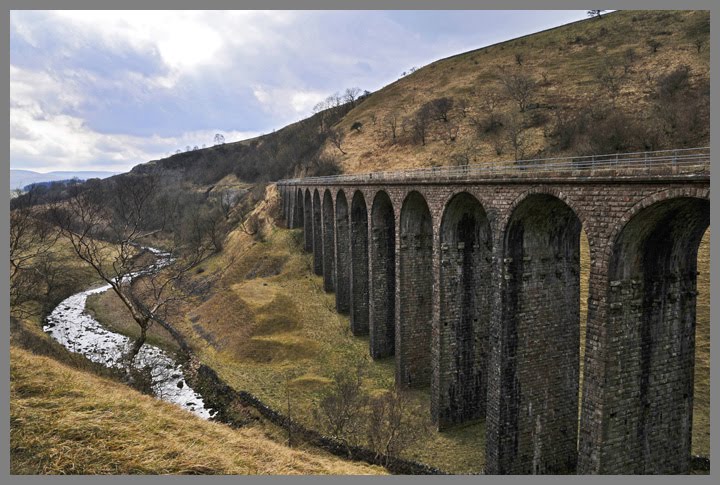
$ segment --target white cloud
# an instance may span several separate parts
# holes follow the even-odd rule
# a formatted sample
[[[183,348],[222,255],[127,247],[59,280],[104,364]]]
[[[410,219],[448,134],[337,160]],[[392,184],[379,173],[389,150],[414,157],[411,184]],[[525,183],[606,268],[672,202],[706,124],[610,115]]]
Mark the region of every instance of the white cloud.
[[[99,133],[89,128],[82,118],[62,113],[63,108],[77,104],[81,99],[78,94],[64,90],[62,85],[46,73],[29,71],[11,66],[10,150],[14,160],[32,162],[31,168],[43,171],[59,170],[98,169],[124,171],[139,163],[163,157],[187,146],[211,145],[214,135],[222,130],[202,130],[183,133],[172,137],[162,137],[155,135],[147,137],[113,133]],[[259,135],[254,131],[222,131],[227,142],[237,141]],[[46,106],[40,102],[39,98],[57,99],[55,106]]]
[[[43,164],[27,167],[42,171],[89,169],[99,169],[125,171],[139,163],[168,156],[178,150],[185,151],[186,146],[212,146],[214,135],[221,130],[206,130],[183,133],[173,137],[161,137],[156,135],[148,137],[119,134],[102,134],[89,129],[81,119],[65,115],[51,116],[41,120],[33,117],[26,111],[11,108],[11,129],[13,133],[10,142],[10,148],[15,158],[22,160],[42,160]],[[258,132],[223,132],[226,142],[233,142],[257,136]]]
[[[77,36],[85,39],[100,38],[106,48],[120,50],[128,46],[140,52],[157,52],[170,70],[176,73],[185,73],[204,67],[222,65],[230,60],[228,54],[229,50],[248,47],[254,50],[273,43],[274,29],[288,24],[294,16],[294,12],[233,11],[229,12],[211,11],[80,11],[68,10],[50,12],[57,20],[72,25]],[[32,33],[27,26],[19,25],[26,39],[32,39]]]
[[[66,11],[11,11],[11,113],[11,163],[15,167],[54,169],[104,168],[118,170],[195,145],[211,144],[215,132],[222,132],[228,142],[254,136],[259,132],[281,127],[309,115],[313,106],[333,92],[353,86],[374,90],[396,79],[402,71],[477,44],[468,44],[469,37],[494,29],[476,15],[468,15],[465,24],[442,30],[442,36],[434,35],[435,23],[442,24],[442,11],[425,19],[434,23],[423,24],[402,13],[371,11]]]
[[[308,116],[315,105],[326,98],[330,93],[314,90],[302,90],[289,88],[273,87],[268,87],[256,84],[253,88],[253,93],[256,99],[260,102],[262,109],[266,112],[274,115],[283,120],[287,123],[297,121],[299,118]]]

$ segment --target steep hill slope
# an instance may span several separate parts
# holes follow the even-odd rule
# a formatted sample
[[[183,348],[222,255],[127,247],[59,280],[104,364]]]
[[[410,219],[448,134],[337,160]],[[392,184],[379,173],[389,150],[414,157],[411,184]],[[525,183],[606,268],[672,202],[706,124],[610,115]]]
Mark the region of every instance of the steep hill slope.
[[[701,11],[620,11],[595,19],[589,19],[434,62],[378,91],[346,115],[337,126],[347,134],[342,147],[345,154],[326,141],[324,152],[338,155],[346,172],[399,169],[406,167],[480,163],[519,158],[703,146],[709,143],[709,13]],[[420,120],[423,104],[444,98],[449,99],[437,109],[430,103],[427,121]],[[397,123],[395,143],[392,134],[392,123]],[[358,121],[363,127],[352,131]],[[423,128],[425,141],[419,140]]]

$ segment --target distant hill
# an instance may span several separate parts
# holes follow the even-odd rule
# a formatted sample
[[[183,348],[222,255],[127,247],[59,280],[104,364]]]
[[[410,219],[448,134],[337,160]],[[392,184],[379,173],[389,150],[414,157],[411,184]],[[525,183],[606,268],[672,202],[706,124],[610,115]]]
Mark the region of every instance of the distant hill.
[[[56,171],[43,173],[27,170],[10,169],[10,190],[21,189],[28,185],[38,183],[74,179],[87,180],[93,178],[107,178],[119,172],[99,171]]]

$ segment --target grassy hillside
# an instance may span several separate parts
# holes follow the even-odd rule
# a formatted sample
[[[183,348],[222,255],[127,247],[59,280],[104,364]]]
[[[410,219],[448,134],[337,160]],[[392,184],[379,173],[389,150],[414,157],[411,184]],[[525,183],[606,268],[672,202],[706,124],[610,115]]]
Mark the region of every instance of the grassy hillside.
[[[346,172],[359,172],[513,159],[515,155],[509,130],[511,122],[518,125],[519,158],[566,154],[611,152],[708,145],[709,138],[709,13],[701,11],[620,11],[595,19],[590,19],[434,62],[376,92],[347,115],[338,125],[348,134],[342,147],[347,154],[343,155],[331,144],[325,143],[325,151],[337,155]],[[413,119],[425,102],[444,97],[450,98],[453,104],[445,121],[429,121],[425,145],[413,139]],[[523,77],[535,84],[523,113],[502,81],[513,76]],[[682,66],[688,66],[688,76],[682,80],[685,99],[699,110],[695,119],[669,93],[678,79],[666,77]],[[696,132],[690,133],[678,125],[677,117],[685,117],[685,123],[696,123]],[[389,121],[394,116],[398,122],[397,139],[393,144]],[[360,130],[350,129],[357,122],[363,123]],[[622,121],[621,129],[613,126]]]
[[[261,429],[247,428],[235,430],[223,425],[202,420],[174,406],[130,390],[126,387],[62,365],[51,359],[37,356],[12,346],[11,351],[11,474],[341,474],[383,474],[383,469],[344,461],[312,450],[290,449],[269,439]]]

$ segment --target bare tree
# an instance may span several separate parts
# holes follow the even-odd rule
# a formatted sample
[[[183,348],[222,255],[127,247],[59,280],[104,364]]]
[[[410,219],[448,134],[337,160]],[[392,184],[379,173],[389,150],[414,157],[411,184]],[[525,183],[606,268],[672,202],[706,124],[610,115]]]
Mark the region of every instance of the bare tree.
[[[507,140],[511,147],[513,147],[515,160],[519,160],[524,157],[527,144],[527,139],[522,117],[517,114],[513,114],[506,117],[504,125]]]
[[[38,216],[39,209],[35,206],[39,202],[38,187],[32,187],[26,194],[16,200],[11,206],[9,236],[10,284],[10,314],[17,317],[28,316],[38,312],[25,305],[39,296],[39,288],[49,277],[55,279],[50,263],[52,259],[52,252],[60,234],[49,224]]]
[[[426,142],[432,116],[432,108],[426,103],[417,111],[413,117],[405,120],[405,124],[409,127],[415,142],[419,142],[424,146]]]
[[[388,113],[385,117],[383,121],[384,125],[388,128],[392,138],[392,143],[395,144],[397,140],[398,116],[397,112],[392,112]]]
[[[344,131],[340,128],[335,128],[337,129],[332,129],[328,131],[328,139],[344,156],[346,153],[341,146],[344,141],[345,135]]]
[[[220,133],[216,133],[214,137],[214,144],[216,145],[220,145],[225,143],[225,137]]]
[[[489,140],[491,145],[495,151],[497,155],[501,155],[505,152],[506,142],[504,136],[499,132],[494,132],[490,134]]]
[[[454,104],[453,99],[449,97],[440,97],[442,98],[437,98],[426,103],[423,107],[436,121],[448,122],[449,120],[448,116]]]
[[[313,115],[317,115],[319,124],[319,133],[325,133],[327,127],[325,122],[326,118],[326,111],[328,107],[327,101],[320,101],[313,107],[312,111]]]
[[[607,10],[588,10],[587,13],[588,17],[599,19],[601,18],[602,13],[606,11]]]
[[[623,71],[626,76],[631,70],[633,64],[637,58],[637,54],[633,48],[629,48],[624,51],[623,56]]]
[[[625,74],[626,71],[620,66],[609,59],[606,59],[601,65],[600,70],[596,73],[596,77],[611,99],[613,106],[615,106],[617,97],[626,79]]]
[[[213,240],[208,234],[199,234],[177,242],[170,248],[161,268],[156,257],[139,250],[145,237],[158,232],[158,229],[148,229],[150,218],[157,216],[152,209],[152,200],[158,187],[156,178],[145,176],[125,176],[113,180],[108,187],[89,190],[78,187],[72,190],[68,199],[51,207],[50,212],[62,235],[70,244],[76,256],[93,268],[100,278],[107,283],[130,312],[133,319],[141,329],[127,353],[126,360],[128,369],[145,342],[148,330],[153,323],[158,323],[172,335],[184,351],[187,347],[181,335],[166,319],[175,305],[208,284],[205,280],[190,281],[188,277],[191,269],[195,268],[213,253]]]
[[[537,89],[537,83],[528,75],[519,71],[502,70],[500,77],[500,81],[504,87],[507,94],[511,98],[516,102],[519,108],[520,112],[524,112],[532,97],[535,93]]]
[[[334,375],[332,384],[322,397],[318,406],[314,411],[315,419],[323,430],[331,436],[347,444],[357,442],[362,424],[362,413],[368,401],[368,396],[362,387],[364,368],[362,363],[358,363],[355,368],[345,367]]]
[[[426,427],[419,426],[411,421],[411,417],[415,412],[407,394],[397,388],[371,400],[368,419],[367,438],[370,448],[379,455],[392,456],[398,456],[413,442],[419,439],[428,432]]]
[[[215,202],[217,206],[220,210],[226,221],[230,218],[231,211],[237,202],[237,195],[232,191],[228,189],[223,189],[214,194]]]
[[[362,92],[359,87],[353,87],[345,89],[344,98],[345,102],[350,103],[352,107],[355,107],[358,97]]]
[[[326,103],[328,108],[337,108],[341,106],[343,102],[343,98],[340,94],[339,92],[336,92],[326,98]]]

